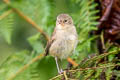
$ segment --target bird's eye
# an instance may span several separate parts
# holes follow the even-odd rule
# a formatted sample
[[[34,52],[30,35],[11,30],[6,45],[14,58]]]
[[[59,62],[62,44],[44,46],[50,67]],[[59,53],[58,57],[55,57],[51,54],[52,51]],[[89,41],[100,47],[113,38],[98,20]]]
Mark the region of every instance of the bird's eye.
[[[67,22],[67,20],[64,20],[64,22]]]

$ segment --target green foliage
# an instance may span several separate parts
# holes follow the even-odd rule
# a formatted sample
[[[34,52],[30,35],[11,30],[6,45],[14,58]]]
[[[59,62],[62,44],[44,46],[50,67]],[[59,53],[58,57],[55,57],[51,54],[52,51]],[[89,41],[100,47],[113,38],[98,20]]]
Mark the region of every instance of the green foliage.
[[[94,42],[95,43],[91,43],[98,37],[94,35],[95,36],[90,35],[91,31],[98,29],[96,27],[96,25],[99,23],[96,21],[99,17],[95,15],[97,14],[99,10],[95,10],[95,9],[97,6],[96,2],[95,4],[93,0],[80,0],[75,2],[78,4],[79,4],[79,11],[77,13],[73,14],[74,21],[77,21],[75,22],[76,24],[77,30],[79,37],[79,45],[77,47],[78,54],[77,57],[79,54],[80,59],[82,59],[88,55],[88,54],[93,53],[95,52],[96,48],[97,47],[93,47],[97,44]],[[77,60],[79,60],[78,58]]]
[[[44,50],[43,46],[40,44],[42,44],[39,38],[40,38],[40,34],[37,34],[29,38],[28,39],[28,40],[30,44],[33,48],[33,50],[34,50],[38,53],[42,53]]]
[[[4,64],[2,64],[0,71],[0,80],[7,80],[7,78],[8,78],[14,74],[18,69],[19,71],[19,67],[20,68],[25,64],[31,59],[33,58],[30,56],[30,52],[28,50],[24,50],[22,51],[17,53],[13,53],[13,56],[12,54],[9,58],[8,56],[7,62],[6,60]],[[24,76],[26,76],[28,77],[25,77],[26,80],[31,78],[29,76],[28,78],[29,74],[28,73],[30,72],[25,71]],[[17,68],[16,66],[17,64]]]
[[[50,5],[48,1],[46,0],[35,0],[37,1],[29,0],[24,0],[26,1],[21,0],[19,1],[13,1],[13,2],[12,6],[18,9],[22,12],[27,16],[30,18],[40,26],[43,27],[41,26],[45,26],[42,28],[46,27],[47,20],[50,15]]]
[[[106,75],[106,80],[110,80],[112,76],[113,71],[116,76],[117,74],[117,79],[119,79],[120,75],[119,71],[114,70],[115,66],[115,65],[120,63],[115,57],[119,52],[120,51],[118,47],[113,46],[106,44],[105,45],[108,49],[108,53],[99,55],[97,54],[98,52],[97,48],[96,41],[99,36],[91,35],[91,31],[97,30],[96,25],[98,24],[97,19],[100,17],[96,15],[99,11],[99,10],[95,8],[99,5],[93,1],[95,0],[10,0],[10,5],[7,4],[0,1],[0,31],[0,35],[2,35],[0,38],[0,43],[2,43],[2,37],[5,39],[4,43],[0,45],[4,48],[3,46],[6,45],[5,50],[5,51],[10,50],[6,48],[10,47],[10,48],[14,47],[14,51],[8,51],[12,53],[8,58],[7,56],[6,60],[1,64],[0,69],[0,80],[7,80],[14,75],[16,75],[14,80],[46,80],[50,79],[56,75],[57,71],[54,59],[52,57],[48,56],[49,57],[40,58],[40,60],[34,62],[28,67],[20,73],[16,73],[18,71],[31,61],[37,56],[44,53],[45,46],[47,41],[46,41],[45,37],[38,32],[34,30],[35,26],[33,25],[28,21],[23,18],[26,17],[29,19],[27,20],[31,19],[34,23],[38,25],[39,28],[46,32],[49,37],[53,31],[54,26],[55,28],[55,24],[56,16],[60,13],[67,13],[71,15],[73,19],[78,32],[79,42],[74,55],[71,57],[80,65],[76,68],[72,67],[72,68],[74,72],[68,70],[68,73],[66,74],[70,79],[87,80],[87,79],[94,80],[100,79],[100,78],[103,72],[105,77]],[[8,15],[3,18],[2,19],[1,15],[3,15],[10,10],[14,9],[13,8],[17,9],[18,11],[22,13],[22,16],[15,11],[15,10],[11,11]],[[65,77],[63,75],[56,77],[56,80],[58,80]],[[103,59],[107,59],[105,58],[109,59],[102,63],[101,63]],[[1,54],[7,53],[5,52],[1,52]],[[5,41],[6,41],[8,43],[6,44]],[[8,45],[7,44],[10,44],[12,45]],[[0,51],[2,50],[1,48]]]
[[[7,43],[11,44],[11,40],[12,32],[13,28],[14,18],[13,14],[11,14],[6,17],[2,19],[0,19],[0,34],[4,37],[7,42]]]

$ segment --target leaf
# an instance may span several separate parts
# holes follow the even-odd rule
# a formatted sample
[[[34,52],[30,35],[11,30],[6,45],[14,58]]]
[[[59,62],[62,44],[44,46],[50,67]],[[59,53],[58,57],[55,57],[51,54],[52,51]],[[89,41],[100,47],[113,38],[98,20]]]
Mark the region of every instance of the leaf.
[[[0,35],[2,35],[4,37],[8,44],[11,44],[11,39],[13,28],[14,19],[13,16],[14,18],[13,14],[10,14],[2,19],[0,19]]]
[[[8,58],[3,64],[4,65],[0,66],[0,80],[6,80],[11,76],[15,74],[13,73],[16,73],[19,69],[20,68],[25,64],[28,62],[29,62],[29,61],[31,58],[30,52],[28,50],[24,50],[16,53],[14,53],[10,56]],[[29,76],[29,74],[27,73],[31,73],[26,71],[24,75],[22,76]],[[30,77],[24,77],[25,80],[31,79],[30,78]]]
[[[37,35],[34,35],[28,38],[28,40],[34,51],[36,51],[38,53],[42,53],[44,50],[43,44],[41,42],[40,38],[40,34],[35,34]]]

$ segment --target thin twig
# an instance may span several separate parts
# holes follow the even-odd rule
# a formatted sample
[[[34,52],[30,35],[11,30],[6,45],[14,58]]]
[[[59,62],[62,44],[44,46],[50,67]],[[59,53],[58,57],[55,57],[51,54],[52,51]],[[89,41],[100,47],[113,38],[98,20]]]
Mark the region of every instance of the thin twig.
[[[12,7],[9,2],[6,1],[8,0],[4,0],[5,3],[10,7],[20,16],[33,26],[35,28],[44,36],[45,36],[46,40],[49,40],[49,36],[37,25],[34,21],[25,15],[19,10],[15,8]]]
[[[63,72],[65,79],[66,80],[68,80],[66,73],[66,71],[64,71],[64,74]]]
[[[0,20],[1,20],[6,17],[11,13],[13,12],[12,8],[11,10],[9,10],[5,12],[0,16]]]
[[[50,37],[46,34],[47,33],[43,31],[33,20],[26,16],[21,12],[15,8],[12,9],[17,13],[19,14],[17,15],[19,15],[27,21],[28,23],[32,24],[32,26],[38,30],[44,37],[45,35],[45,37],[48,42],[49,38]]]
[[[68,72],[72,72],[83,71],[89,70],[102,69],[111,67],[120,66],[120,64],[115,64],[113,65],[107,66],[95,67],[87,68],[83,68],[72,70],[68,70]],[[54,77],[51,79],[49,80],[54,80],[64,75],[65,74],[62,74],[58,75]]]
[[[32,64],[40,59],[45,55],[41,54],[38,56],[37,56],[31,60],[28,64],[25,65],[21,68],[13,75],[6,80],[12,80],[19,74],[25,70]]]
[[[79,66],[78,65],[77,63],[70,58],[68,56],[67,61],[69,62],[75,67]]]
[[[94,57],[87,60],[85,60],[87,61],[79,66],[88,66],[88,62],[89,63],[95,60],[102,59],[102,58],[107,56],[111,54],[115,54],[120,51],[120,49],[116,51],[112,51],[108,53],[104,53],[98,56],[94,56]]]
[[[83,68],[72,70],[67,70],[70,72],[82,71],[89,70],[102,69],[111,67],[120,66],[120,64],[115,64],[113,65],[103,66],[99,67],[95,67],[87,68]]]
[[[104,33],[103,30],[100,37],[101,37],[102,48],[105,49],[106,49],[104,39]]]
[[[63,74],[60,74],[56,76],[50,79],[50,80],[54,80],[59,77],[63,76]]]

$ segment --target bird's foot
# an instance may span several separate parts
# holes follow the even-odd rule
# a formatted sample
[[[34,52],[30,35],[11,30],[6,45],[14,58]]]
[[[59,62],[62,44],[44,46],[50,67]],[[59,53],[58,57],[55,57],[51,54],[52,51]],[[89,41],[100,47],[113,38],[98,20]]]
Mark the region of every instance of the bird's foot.
[[[61,69],[60,68],[59,74],[63,74],[61,73],[65,72]]]

